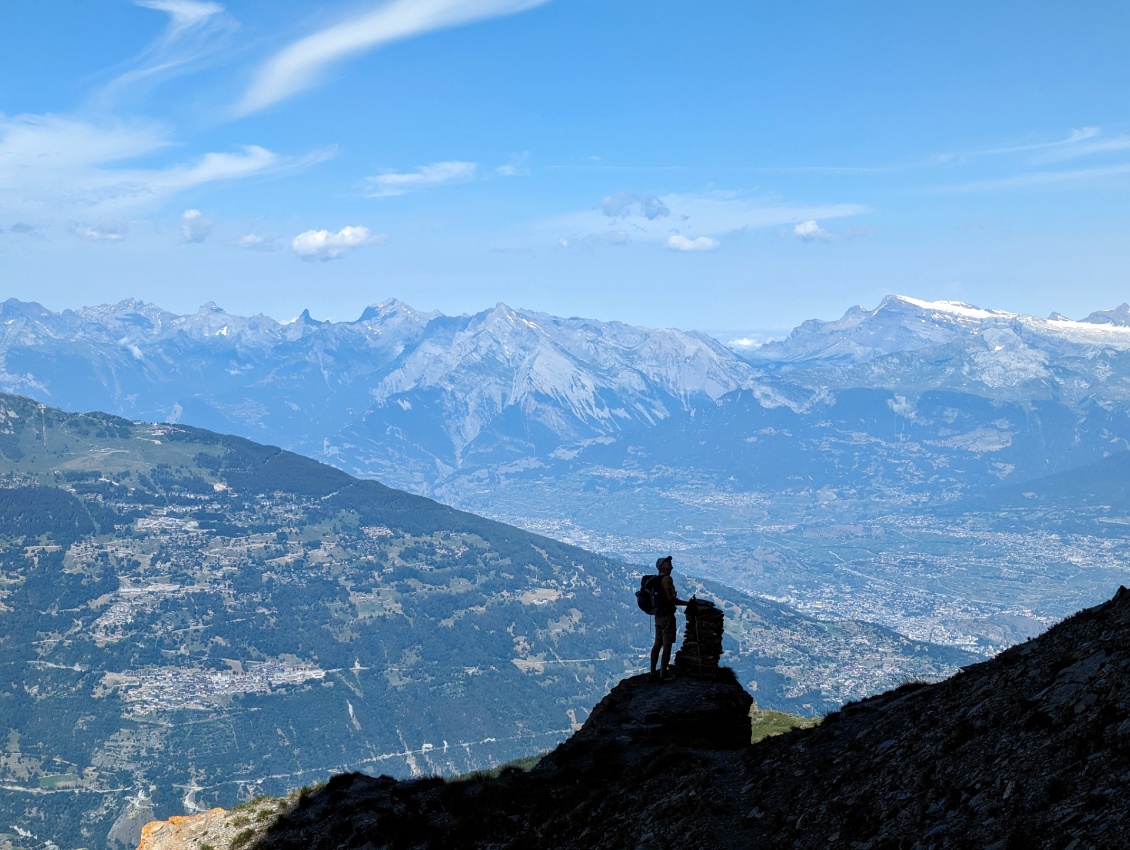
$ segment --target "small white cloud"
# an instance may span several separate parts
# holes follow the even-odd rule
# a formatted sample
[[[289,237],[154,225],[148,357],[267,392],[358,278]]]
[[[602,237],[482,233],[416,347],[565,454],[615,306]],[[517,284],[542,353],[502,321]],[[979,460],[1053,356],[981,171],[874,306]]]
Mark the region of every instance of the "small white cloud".
[[[766,341],[756,337],[739,337],[725,342],[729,347],[740,350],[751,350],[760,347]]]
[[[197,209],[188,209],[182,215],[181,229],[184,240],[191,243],[203,243],[211,231],[215,222]]]
[[[291,247],[295,254],[305,260],[315,260],[326,261],[337,259],[358,248],[371,245],[384,243],[388,238],[382,234],[374,234],[365,226],[347,226],[336,232],[325,230],[310,230],[297,235],[291,242]]]
[[[697,237],[692,239],[680,234],[673,234],[668,237],[665,244],[668,249],[686,252],[701,252],[712,251],[718,248],[720,244],[718,240],[704,236]]]
[[[369,197],[384,197],[401,195],[450,183],[466,182],[474,179],[478,164],[470,162],[449,161],[420,166],[413,172],[401,173],[389,170],[373,177],[365,178],[370,188],[364,193]]]
[[[571,241],[566,237],[560,237],[557,241],[557,245],[562,248],[566,248],[570,247]]]
[[[136,343],[131,342],[128,338],[123,338],[118,342],[122,347],[129,351],[134,358],[139,361],[144,361],[144,354]]]
[[[266,251],[277,251],[281,247],[274,237],[266,237],[253,233],[249,233],[239,237],[236,241],[237,247],[247,250]]]
[[[70,232],[86,240],[100,242],[114,242],[124,240],[128,227],[125,223],[92,225],[88,224],[75,223],[70,226]]]
[[[815,220],[807,220],[796,225],[793,230],[793,235],[804,241],[829,241],[832,235],[821,228]]]

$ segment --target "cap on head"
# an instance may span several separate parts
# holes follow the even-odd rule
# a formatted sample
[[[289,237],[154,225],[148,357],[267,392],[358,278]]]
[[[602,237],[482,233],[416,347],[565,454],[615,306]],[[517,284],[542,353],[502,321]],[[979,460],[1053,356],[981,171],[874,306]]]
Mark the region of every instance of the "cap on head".
[[[656,562],[656,566],[657,570],[661,569],[665,566],[670,568],[672,565],[672,556],[668,555],[660,558]]]

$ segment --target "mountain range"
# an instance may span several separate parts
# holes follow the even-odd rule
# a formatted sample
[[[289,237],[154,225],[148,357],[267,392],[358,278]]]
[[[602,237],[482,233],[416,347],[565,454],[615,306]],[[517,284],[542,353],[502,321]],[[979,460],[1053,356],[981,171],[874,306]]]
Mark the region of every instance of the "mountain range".
[[[11,299],[0,306],[0,387],[70,410],[105,410],[137,420],[185,423],[268,442],[445,503],[632,562],[650,563],[657,551],[672,552],[689,572],[826,617],[871,620],[905,634],[990,654],[1105,596],[1130,546],[1120,529],[1086,494],[1095,481],[1066,475],[1130,449],[1130,308],[1123,306],[1074,321],[1059,316],[1043,319],[955,302],[888,296],[874,309],[851,308],[839,321],[806,321],[784,340],[740,353],[703,334],[541,314],[500,305],[469,317],[421,313],[394,299],[369,308],[354,322],[320,322],[304,313],[292,322],[233,316],[210,304],[185,317],[137,301],[57,312]],[[1056,509],[1013,494],[1067,487]],[[978,553],[973,570],[961,557],[972,540]],[[1044,533],[1051,524],[1072,537]]]
[[[102,410],[140,420],[189,423],[263,440],[420,492],[442,491],[448,483],[509,465],[583,461],[587,456],[618,458],[672,430],[717,444],[729,437],[716,417],[704,426],[697,421],[714,409],[737,406],[734,416],[790,414],[817,423],[845,401],[840,394],[866,388],[889,392],[880,405],[913,422],[917,397],[942,391],[1024,405],[1047,403],[1085,414],[1090,406],[1124,405],[1130,388],[1130,327],[1125,306],[1075,321],[1029,317],[962,304],[890,296],[871,312],[854,307],[838,322],[806,321],[788,337],[741,356],[706,335],[669,329],[657,330],[497,307],[469,317],[417,312],[395,299],[369,308],[354,322],[318,322],[305,313],[285,325],[264,316],[238,318],[209,303],[194,315],[179,316],[138,301],[52,313],[39,305],[10,299],[0,306],[0,385],[7,392],[24,394],[69,410]],[[1031,477],[1079,462],[1052,455],[1016,477]],[[1103,447],[1127,448],[1124,436]]]
[[[891,431],[929,424],[930,412],[917,404],[937,393],[959,394],[966,408],[985,398],[994,409],[1006,403],[1098,420],[1094,427],[1107,428],[1101,410],[1116,420],[1100,442],[1073,439],[1070,454],[1051,446],[1004,474],[979,468],[979,477],[1035,478],[1129,446],[1119,416],[1130,392],[1130,328],[1125,307],[1093,314],[1082,321],[1034,318],[962,304],[890,296],[871,312],[854,307],[838,322],[806,321],[788,337],[741,356],[705,335],[546,315],[499,306],[471,317],[421,313],[396,300],[370,307],[354,322],[318,322],[305,313],[291,323],[232,316],[211,303],[184,317],[138,301],[53,313],[36,304],[9,300],[0,306],[0,387],[70,410],[101,410],[141,420],[193,424],[274,443],[416,492],[457,496],[485,474],[548,468],[542,479],[591,463],[626,465],[633,454],[661,453],[658,463],[702,463],[693,446],[722,447],[728,463],[735,443],[762,432],[779,418],[814,427],[845,409],[869,433],[885,417]],[[993,457],[1007,447],[976,436],[992,426],[992,410],[972,410],[969,422],[946,421],[954,447]],[[666,457],[670,437],[682,438],[684,459]],[[738,461],[735,472],[759,479],[764,471]]]

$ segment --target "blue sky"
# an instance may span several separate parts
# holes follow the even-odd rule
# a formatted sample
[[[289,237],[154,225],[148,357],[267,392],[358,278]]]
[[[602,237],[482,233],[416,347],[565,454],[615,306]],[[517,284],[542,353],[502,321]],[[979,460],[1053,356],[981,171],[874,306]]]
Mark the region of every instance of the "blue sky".
[[[5,4],[0,32],[0,278],[3,294],[61,309],[137,297],[183,313],[212,300],[232,312],[291,318],[307,307],[316,318],[353,319],[369,304],[395,296],[421,309],[471,313],[496,304],[647,325],[707,329],[780,329],[898,293],[1042,315],[1055,310],[1076,318],[1130,299],[1130,5],[1123,2],[751,2],[747,0],[436,0],[319,3],[284,0],[45,0]]]

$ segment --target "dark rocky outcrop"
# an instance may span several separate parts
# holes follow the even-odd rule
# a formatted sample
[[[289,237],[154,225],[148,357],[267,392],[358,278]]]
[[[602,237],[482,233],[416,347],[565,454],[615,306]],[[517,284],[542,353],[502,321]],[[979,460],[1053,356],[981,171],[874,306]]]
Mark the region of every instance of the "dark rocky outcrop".
[[[623,847],[667,846],[670,835],[704,848],[724,846],[744,815],[744,803],[736,793],[716,801],[709,788],[717,782],[731,789],[742,785],[750,736],[749,714],[753,701],[727,669],[712,681],[684,677],[665,684],[641,675],[624,680],[597,705],[584,727],[527,773],[511,768],[495,778],[427,779],[404,782],[355,774],[334,777],[325,787],[302,797],[261,840],[261,849],[313,850],[322,848]]]
[[[749,745],[751,735],[750,712],[754,700],[738,683],[729,669],[718,670],[716,679],[679,678],[670,683],[654,683],[645,676],[637,676],[622,681],[597,705],[582,728],[539,763],[533,774],[549,774],[564,765],[593,760],[594,754],[616,749],[621,758],[635,760],[656,746],[662,745],[719,750],[743,748]]]
[[[817,727],[747,745],[749,696],[722,670],[716,680],[683,677],[668,685],[637,677],[623,681],[596,707],[585,727],[528,773],[508,769],[496,778],[397,780],[352,774],[335,777],[322,789],[301,795],[261,836],[258,846],[275,850],[335,848],[842,848],[848,850],[967,848],[1002,850],[1077,850],[1130,847],[1130,806],[1125,799],[1130,778],[1130,592],[1123,587],[1111,601],[1073,616],[1041,636],[935,685],[908,683],[897,690],[842,708]]]

